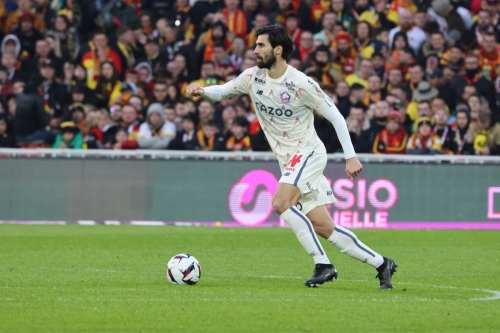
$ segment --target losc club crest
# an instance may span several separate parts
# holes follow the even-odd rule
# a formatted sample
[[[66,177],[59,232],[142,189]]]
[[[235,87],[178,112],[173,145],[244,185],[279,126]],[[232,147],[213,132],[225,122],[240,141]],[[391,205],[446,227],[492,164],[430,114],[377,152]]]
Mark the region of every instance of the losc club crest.
[[[280,94],[280,98],[282,103],[289,103],[290,99],[291,99],[291,95],[287,92],[286,91]]]

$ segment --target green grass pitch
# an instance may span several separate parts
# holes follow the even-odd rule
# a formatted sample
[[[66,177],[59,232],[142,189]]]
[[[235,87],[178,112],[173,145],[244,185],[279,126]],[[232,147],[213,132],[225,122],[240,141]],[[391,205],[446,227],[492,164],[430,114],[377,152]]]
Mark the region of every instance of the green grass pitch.
[[[500,332],[500,233],[488,231],[396,231],[356,230],[358,237],[375,250],[396,260],[400,267],[394,278],[395,290],[378,290],[374,269],[346,256],[324,241],[324,247],[339,271],[339,280],[314,289],[305,288],[302,283],[312,274],[313,264],[290,230],[277,228],[255,229],[113,226],[26,226],[0,225],[0,333],[33,332],[266,332]],[[202,279],[196,286],[173,286],[165,278],[165,266],[170,257],[179,253],[191,253],[201,262]]]

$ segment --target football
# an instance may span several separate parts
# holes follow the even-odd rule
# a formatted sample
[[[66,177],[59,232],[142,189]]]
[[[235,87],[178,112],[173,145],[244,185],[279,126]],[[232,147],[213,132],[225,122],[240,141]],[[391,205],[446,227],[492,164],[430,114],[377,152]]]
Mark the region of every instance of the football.
[[[189,254],[178,254],[171,258],[167,264],[166,271],[167,278],[172,284],[177,285],[192,285],[196,284],[199,280],[201,276],[201,267],[198,260],[193,256]]]

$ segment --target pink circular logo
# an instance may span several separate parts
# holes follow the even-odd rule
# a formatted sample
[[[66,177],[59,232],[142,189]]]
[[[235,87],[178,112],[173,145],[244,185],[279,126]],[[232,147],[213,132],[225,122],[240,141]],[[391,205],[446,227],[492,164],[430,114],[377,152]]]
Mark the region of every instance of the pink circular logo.
[[[229,194],[229,210],[233,218],[238,222],[246,226],[255,226],[266,221],[272,212],[272,196],[276,190],[278,181],[272,173],[264,170],[253,170],[244,175],[232,188]]]

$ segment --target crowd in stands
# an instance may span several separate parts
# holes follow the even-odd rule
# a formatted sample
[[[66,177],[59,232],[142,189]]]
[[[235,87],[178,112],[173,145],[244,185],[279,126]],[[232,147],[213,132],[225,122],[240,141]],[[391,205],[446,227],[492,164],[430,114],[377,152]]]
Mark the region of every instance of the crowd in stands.
[[[251,98],[244,94],[215,104],[199,98],[190,98],[185,91],[188,84],[194,81],[204,87],[230,81],[246,69],[257,65],[253,50],[256,41],[255,30],[267,24],[281,24],[291,33],[295,50],[287,63],[311,76],[335,102],[345,119],[357,153],[500,155],[500,0],[178,0],[0,0],[1,63],[0,68],[0,147],[42,147],[88,149],[161,149],[217,151],[270,151],[269,146],[260,128]],[[315,129],[329,152],[342,152],[333,126],[319,114],[315,114]]]

